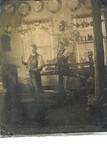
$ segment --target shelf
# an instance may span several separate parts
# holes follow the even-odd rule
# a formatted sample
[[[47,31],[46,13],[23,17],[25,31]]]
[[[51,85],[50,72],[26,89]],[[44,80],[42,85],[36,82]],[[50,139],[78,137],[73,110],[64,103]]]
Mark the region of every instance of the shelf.
[[[86,40],[88,41],[82,41],[78,42],[78,44],[82,44],[93,43],[95,41],[93,40],[88,40],[90,41]]]

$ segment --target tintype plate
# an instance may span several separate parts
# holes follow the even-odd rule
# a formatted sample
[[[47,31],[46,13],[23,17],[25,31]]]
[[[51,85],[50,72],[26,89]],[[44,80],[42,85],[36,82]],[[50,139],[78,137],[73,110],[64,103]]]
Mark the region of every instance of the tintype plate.
[[[14,0],[1,0],[0,3],[0,131],[1,137],[10,136],[30,136],[39,134],[41,135],[46,134],[77,133],[107,132],[107,1],[105,0],[30,0],[26,1]]]

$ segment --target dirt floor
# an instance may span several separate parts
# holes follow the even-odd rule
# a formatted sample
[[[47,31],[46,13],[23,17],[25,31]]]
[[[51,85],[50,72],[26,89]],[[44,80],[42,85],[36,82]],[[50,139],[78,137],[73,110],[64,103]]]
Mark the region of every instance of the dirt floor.
[[[5,110],[7,110],[7,112],[3,113],[5,119],[2,119],[1,132],[2,135],[8,136],[12,136],[43,135],[60,133],[79,133],[88,132],[86,133],[95,132],[102,132],[107,130],[107,119],[106,102],[104,106],[100,104],[94,105],[90,105],[89,106],[87,97],[83,97],[80,95],[77,96],[72,93],[64,93],[64,92],[60,94],[56,92],[54,94],[50,91],[45,91],[44,93],[37,96],[29,97],[25,97],[21,100],[19,96],[17,96],[17,99],[20,99],[20,103],[16,101],[13,106],[16,106],[10,108],[11,105],[6,106],[6,102],[5,105]],[[7,101],[8,98],[4,100]],[[11,100],[11,104],[13,104],[12,102]]]

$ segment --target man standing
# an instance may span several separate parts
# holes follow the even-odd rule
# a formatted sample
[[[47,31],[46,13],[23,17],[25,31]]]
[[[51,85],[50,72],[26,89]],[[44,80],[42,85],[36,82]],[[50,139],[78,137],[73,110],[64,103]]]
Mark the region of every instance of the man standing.
[[[57,55],[57,62],[59,74],[59,89],[61,92],[64,88],[63,81],[63,77],[64,69],[68,69],[67,65],[68,57],[66,50],[64,46],[64,43],[63,42],[59,42],[58,44]]]
[[[68,53],[64,46],[64,43],[63,42],[59,42],[58,44],[57,53],[57,63],[59,67],[59,69],[62,67],[66,68],[65,67],[67,63],[69,54]]]
[[[30,56],[28,60],[27,65],[29,71],[29,75],[30,77],[31,83],[37,95],[37,93],[39,93],[43,92],[43,90],[41,80],[41,76],[40,71],[41,71],[44,64],[44,61],[42,57],[37,51],[37,46],[34,44],[30,46],[31,52]]]

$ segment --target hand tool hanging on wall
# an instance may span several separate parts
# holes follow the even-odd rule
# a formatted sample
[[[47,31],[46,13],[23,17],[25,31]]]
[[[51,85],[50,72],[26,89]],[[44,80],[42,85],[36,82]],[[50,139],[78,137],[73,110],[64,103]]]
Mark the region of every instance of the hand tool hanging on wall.
[[[4,7],[4,13],[7,15],[14,15],[14,14],[16,10],[16,6],[10,3],[8,4]]]
[[[62,1],[60,0],[48,0],[47,5],[47,10],[53,13],[56,13],[61,9],[62,5]]]
[[[42,0],[37,0],[32,3],[33,10],[37,13],[41,12],[43,10],[44,6],[44,1]]]
[[[91,0],[84,0],[83,4],[84,4],[86,8],[91,9],[92,7]]]
[[[65,30],[65,21],[63,20],[62,19],[58,25],[58,29],[60,32],[64,32]]]
[[[72,11],[77,11],[82,5],[82,0],[66,0],[66,7]]]
[[[30,3],[26,2],[20,2],[17,7],[17,10],[19,14],[20,15],[24,17],[28,15],[31,11],[31,8]]]

